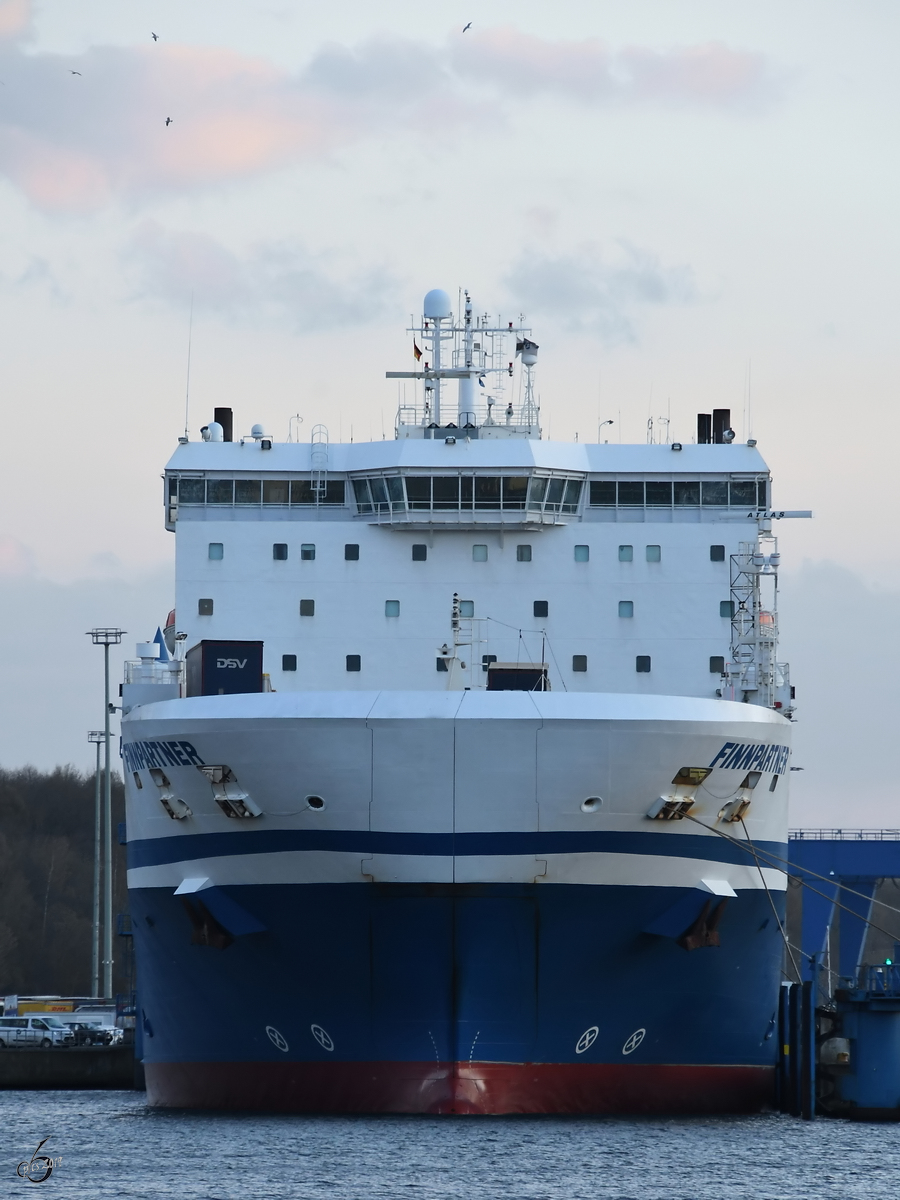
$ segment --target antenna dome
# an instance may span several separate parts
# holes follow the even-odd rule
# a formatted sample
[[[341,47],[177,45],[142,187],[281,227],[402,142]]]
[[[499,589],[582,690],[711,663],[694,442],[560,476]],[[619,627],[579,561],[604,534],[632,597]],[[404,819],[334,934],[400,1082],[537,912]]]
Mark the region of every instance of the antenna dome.
[[[423,308],[424,317],[428,319],[448,319],[452,314],[452,307],[449,295],[443,289],[433,289],[427,293],[424,299]]]

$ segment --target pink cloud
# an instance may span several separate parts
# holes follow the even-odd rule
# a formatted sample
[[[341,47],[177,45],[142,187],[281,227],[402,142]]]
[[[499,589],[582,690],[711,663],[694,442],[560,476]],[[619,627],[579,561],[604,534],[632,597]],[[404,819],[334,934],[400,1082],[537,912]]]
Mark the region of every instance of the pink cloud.
[[[112,200],[212,186],[322,157],[361,138],[405,131],[429,132],[438,113],[443,134],[478,117],[503,118],[506,98],[552,93],[583,103],[674,100],[710,105],[726,104],[759,91],[765,65],[763,58],[715,44],[669,51],[632,48],[614,53],[598,40],[550,42],[508,27],[458,38],[442,48],[399,38],[374,38],[352,49],[332,43],[321,48],[303,71],[291,74],[267,60],[224,48],[155,44],[135,48],[97,47],[74,59],[52,54],[24,54],[14,38],[26,29],[30,10],[26,0],[0,0],[0,31],[13,39],[0,44],[0,74],[5,84],[0,122],[0,170],[38,205],[49,210],[90,211]]]

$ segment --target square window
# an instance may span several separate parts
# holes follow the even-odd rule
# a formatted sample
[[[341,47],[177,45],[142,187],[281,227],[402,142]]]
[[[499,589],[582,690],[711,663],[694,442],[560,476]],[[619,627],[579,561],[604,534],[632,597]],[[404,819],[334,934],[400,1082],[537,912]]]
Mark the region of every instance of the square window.
[[[207,481],[207,503],[212,504],[233,504],[234,498],[234,480],[211,479]]]
[[[439,672],[448,672],[448,663],[447,659],[440,657],[436,657],[436,670]]]
[[[180,503],[203,504],[205,497],[205,480],[201,478],[182,478],[178,479],[178,498]]]
[[[541,618],[548,617],[549,613],[549,608],[548,601],[544,600],[537,600],[533,602],[533,616]]]
[[[468,600],[459,600],[459,616],[465,618],[473,618],[475,614],[475,610],[474,601]]]
[[[590,548],[586,545],[576,545],[574,548],[574,561],[579,562],[585,562],[589,561],[590,553]]]
[[[345,544],[344,549],[344,557],[345,561],[359,561],[359,544]]]
[[[720,617],[732,619],[734,615],[734,602],[730,600],[725,601],[721,601],[719,607]]]
[[[670,507],[672,504],[673,492],[673,486],[671,482],[648,481],[646,484],[646,501],[648,506],[665,507]]]
[[[616,485],[615,481],[594,480],[590,482],[590,506],[616,506]]]
[[[315,599],[301,599],[299,606],[299,616],[315,616]]]
[[[289,502],[289,482],[285,480],[263,480],[263,503],[268,504],[287,505]]]
[[[282,671],[297,671],[297,656],[293,654],[284,654],[282,657]]]
[[[627,600],[620,600],[618,603],[618,614],[620,618],[632,618],[634,614],[634,606],[633,601]]]
[[[346,670],[349,672],[359,672],[361,669],[361,655],[349,654],[346,657]]]
[[[641,673],[650,673],[651,669],[651,660],[650,656],[636,656],[636,672]]]
[[[674,504],[677,506],[699,506],[700,502],[700,485],[699,481],[675,481],[674,486]]]
[[[314,544],[301,544],[301,550],[300,557],[302,561],[310,561],[315,560],[316,554],[316,548]]]
[[[286,561],[288,557],[288,545],[284,543],[275,543],[272,548],[273,560],[278,561]]]
[[[730,505],[737,506],[755,508],[757,501],[757,488],[756,481],[732,481],[730,485]]]
[[[522,562],[532,562],[532,548],[530,544],[524,545],[517,545],[517,561]]]
[[[423,544],[412,544],[412,561],[427,561],[427,545]]]
[[[480,562],[488,561],[488,549],[487,545],[475,544],[472,548],[472,557],[473,561]]]
[[[725,545],[710,545],[710,561],[717,562],[725,562]]]
[[[709,661],[709,669],[710,673],[719,674],[723,674],[725,669],[725,661],[724,656],[710,656]]]
[[[198,599],[198,615],[205,616],[213,615],[214,601],[210,598]]]
[[[618,560],[621,562],[629,562],[633,561],[633,546],[629,545],[620,545],[618,549]]]
[[[223,559],[224,553],[224,548],[222,543],[209,543],[208,548],[208,556],[210,560],[219,561]]]
[[[578,673],[587,671],[587,655],[575,655],[573,655],[572,664],[572,671]]]
[[[620,481],[618,484],[618,502],[620,506],[643,506],[645,502],[645,498],[644,485],[643,481]]]
[[[658,545],[646,545],[646,562],[661,562],[661,547]]]
[[[723,481],[702,481],[702,502],[704,506],[724,506],[728,504],[728,484]]]
[[[387,600],[385,603],[385,617],[399,617],[400,613],[400,600]]]
[[[235,481],[235,504],[259,504],[261,501],[262,487],[262,480],[252,480],[240,479]]]

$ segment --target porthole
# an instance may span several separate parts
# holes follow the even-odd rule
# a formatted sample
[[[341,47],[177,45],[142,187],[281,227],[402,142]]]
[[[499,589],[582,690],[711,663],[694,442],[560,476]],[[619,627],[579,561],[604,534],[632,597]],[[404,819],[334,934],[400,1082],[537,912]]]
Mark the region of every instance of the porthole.
[[[315,811],[319,811],[325,808],[325,800],[319,796],[312,795],[306,797],[306,803],[309,808]]]
[[[580,806],[582,811],[586,813],[592,813],[601,809],[603,803],[602,798],[595,796],[584,800]]]

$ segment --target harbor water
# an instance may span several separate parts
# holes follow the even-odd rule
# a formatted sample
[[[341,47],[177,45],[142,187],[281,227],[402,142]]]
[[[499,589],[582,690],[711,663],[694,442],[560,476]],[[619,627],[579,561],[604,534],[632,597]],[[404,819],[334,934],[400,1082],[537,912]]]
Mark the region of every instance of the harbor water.
[[[139,1092],[0,1092],[1,1196],[33,1192],[35,1185],[16,1178],[16,1164],[31,1157],[39,1140],[49,1138],[41,1152],[62,1160],[36,1194],[63,1197],[173,1197],[208,1200],[361,1200],[371,1198],[430,1200],[556,1200],[857,1200],[895,1200],[900,1176],[900,1126],[821,1119],[811,1123],[776,1115],[714,1119],[607,1119],[539,1117],[297,1117],[149,1110]]]

